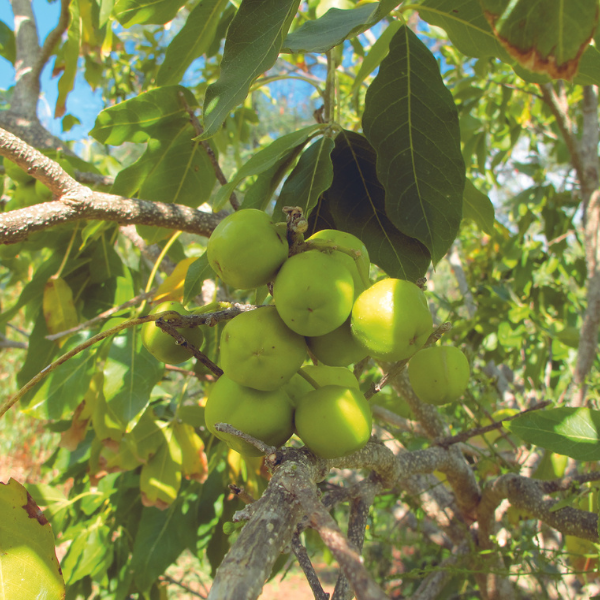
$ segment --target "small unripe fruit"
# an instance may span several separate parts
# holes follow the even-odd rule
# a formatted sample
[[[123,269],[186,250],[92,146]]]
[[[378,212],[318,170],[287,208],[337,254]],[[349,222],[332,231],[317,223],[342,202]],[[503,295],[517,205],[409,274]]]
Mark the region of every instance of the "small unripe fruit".
[[[456,401],[461,397],[467,388],[470,376],[469,362],[461,350],[453,346],[433,346],[419,351],[410,361],[408,367],[408,372],[410,383],[419,399],[423,402],[440,405]]]
[[[284,263],[275,280],[273,288],[273,295],[276,307],[281,317],[288,327],[300,335],[309,336],[318,336],[327,334],[343,324],[351,313],[354,296],[354,283],[349,270],[329,255],[318,251],[308,251],[293,256]]]
[[[277,228],[265,212],[254,209],[244,209],[231,214],[218,224],[209,239],[207,247],[208,261],[217,274],[226,284],[239,289],[251,289],[264,285],[274,279],[277,272],[288,256],[289,247],[284,230]]]
[[[370,439],[372,424],[372,419],[370,407],[363,394],[358,389],[331,385],[327,385],[311,392],[303,398],[296,409],[295,420],[297,434],[313,453],[323,458],[335,458],[348,455],[362,448]]]
[[[278,447],[284,444],[293,434],[293,408],[286,393],[281,388],[274,391],[260,391],[238,384],[230,379],[226,375],[222,375],[211,389],[205,407],[205,420],[207,428],[218,438],[222,440],[232,449],[246,456],[261,456],[262,454],[257,448],[233,435],[217,431],[214,426],[218,423],[225,423],[272,446]]]
[[[408,358],[420,349],[427,340],[432,331],[433,323],[424,293],[416,284],[407,281],[396,279],[385,279],[376,283],[360,295],[354,305],[352,312],[351,327],[352,333],[357,340],[367,351],[370,356],[383,361],[400,361]]]
[[[193,357],[186,348],[177,344],[174,338],[160,329],[154,322],[148,322],[142,326],[142,342],[146,349],[156,358],[160,361],[170,364],[178,364]],[[203,331],[199,328],[178,328],[177,331],[182,335],[199,350],[202,345],[204,338]],[[177,311],[181,316],[186,316],[190,314],[179,302],[169,301],[160,304],[153,309],[150,314],[154,314],[166,311]]]
[[[351,364],[358,362],[367,356],[367,350],[357,342],[351,332],[350,318],[342,325],[331,332],[322,336],[314,337],[307,337],[306,340],[308,347],[314,356],[322,363],[329,366],[342,367],[346,367]]]
[[[336,367],[321,365],[308,365],[301,368],[301,371],[310,377],[320,386],[334,385],[359,389],[359,383],[351,370],[343,367]]]
[[[221,366],[228,377],[240,384],[260,390],[274,390],[282,386],[298,371],[305,359],[307,350],[304,338],[288,328],[279,316],[275,307],[266,307],[242,313],[227,323],[221,335]]]

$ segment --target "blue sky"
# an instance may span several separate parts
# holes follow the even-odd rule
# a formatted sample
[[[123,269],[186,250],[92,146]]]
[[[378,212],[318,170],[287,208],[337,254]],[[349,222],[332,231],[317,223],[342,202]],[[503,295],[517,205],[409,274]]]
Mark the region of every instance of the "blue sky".
[[[79,140],[86,137],[89,131],[93,126],[97,115],[103,107],[100,92],[94,93],[81,74],[77,77],[74,92],[69,95],[67,101],[67,111],[80,119],[81,125],[73,127],[68,133],[62,133],[61,119],[55,119],[53,115],[58,93],[57,84],[58,78],[51,78],[52,69],[54,62],[53,57],[43,70],[41,79],[42,93],[38,107],[38,115],[43,124],[55,135],[67,140]],[[55,27],[58,22],[60,7],[60,1],[50,3],[46,0],[33,0],[33,4],[39,39],[43,41],[51,29]],[[0,57],[0,89],[7,89],[14,85],[15,68],[5,59]],[[14,31],[14,18],[11,6],[8,0],[0,0],[0,20],[4,21]]]

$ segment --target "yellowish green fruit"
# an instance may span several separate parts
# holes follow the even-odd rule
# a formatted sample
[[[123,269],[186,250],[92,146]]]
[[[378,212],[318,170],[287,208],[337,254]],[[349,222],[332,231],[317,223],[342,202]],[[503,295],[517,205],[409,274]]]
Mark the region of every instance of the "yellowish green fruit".
[[[319,336],[327,334],[342,325],[350,315],[354,298],[354,282],[348,269],[328,254],[316,251],[308,251],[293,256],[284,263],[275,280],[273,287],[273,295],[276,307],[282,319],[290,329],[303,336]]]
[[[370,439],[372,424],[371,410],[363,394],[356,388],[327,385],[307,394],[296,409],[295,424],[298,436],[313,453],[323,458],[335,458],[348,455],[362,448]]]
[[[409,363],[408,372],[411,385],[421,401],[432,404],[441,405],[456,401],[463,395],[468,385],[470,374],[470,370],[467,358],[459,348],[452,346],[434,346],[421,350],[413,356]]]
[[[316,241],[327,242],[348,249],[360,252],[360,256],[355,259],[345,253],[338,251],[333,251],[331,255],[348,269],[352,275],[355,287],[355,300],[369,285],[369,277],[370,261],[368,251],[366,247],[360,239],[353,235],[342,231],[330,229],[315,232],[307,241]]]
[[[367,351],[370,356],[383,361],[397,361],[406,359],[416,353],[425,343],[432,331],[433,323],[424,293],[418,286],[408,281],[390,278],[381,280],[362,293],[355,302],[352,312],[351,327],[353,336]]]
[[[319,386],[334,385],[359,389],[359,383],[351,370],[343,367],[335,367],[323,365],[308,365],[301,368],[300,370],[314,380]]]
[[[331,332],[322,336],[314,337],[307,337],[306,340],[308,347],[314,356],[322,363],[330,366],[345,367],[351,364],[358,362],[367,356],[367,350],[357,342],[351,332],[350,318],[342,324],[342,325]]]
[[[215,428],[216,423],[225,423],[272,446],[278,447],[284,444],[293,434],[293,408],[286,393],[281,388],[273,391],[261,391],[241,385],[222,375],[211,389],[205,407],[205,419],[207,428],[219,439],[223,440],[230,448],[246,456],[258,456],[263,455],[257,448],[233,435],[219,432]]]
[[[285,383],[298,371],[305,359],[307,351],[305,339],[288,328],[280,317],[275,307],[270,306],[242,313],[227,323],[222,333],[220,346],[221,358],[221,366],[228,377],[240,384],[264,391],[277,389]]]
[[[209,239],[207,247],[207,255],[210,265],[226,284],[239,289],[252,289],[266,284],[274,279],[277,272],[288,256],[289,247],[284,231],[276,227],[269,216],[262,211],[254,209],[245,209],[236,212],[223,219],[215,229]]]
[[[281,389],[287,393],[291,403],[295,408],[304,396],[315,389],[308,381],[299,374],[295,374],[287,383],[283,385]]]
[[[173,337],[164,332],[153,322],[148,322],[142,326],[142,340],[143,344],[150,353],[161,362],[172,364],[178,364],[191,358],[192,356],[186,348],[177,344]],[[204,341],[203,331],[199,328],[178,328],[177,331],[183,335],[189,342],[199,349]],[[184,317],[190,314],[179,302],[169,301],[160,304],[153,309],[150,314],[154,314],[166,311],[175,311]]]
[[[6,175],[10,178],[17,183],[22,184],[32,183],[35,179],[15,163],[6,158],[5,158],[3,163],[5,168]]]

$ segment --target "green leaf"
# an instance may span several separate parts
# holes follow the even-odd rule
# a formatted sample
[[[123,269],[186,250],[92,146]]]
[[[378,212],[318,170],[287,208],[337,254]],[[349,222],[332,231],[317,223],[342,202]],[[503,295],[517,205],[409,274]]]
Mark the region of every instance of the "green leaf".
[[[554,78],[571,79],[576,74],[580,57],[593,35],[598,22],[598,0],[569,0],[568,4],[554,0],[512,0],[480,0],[484,13],[495,33],[512,57],[529,70],[547,74]]]
[[[62,117],[66,111],[66,103],[68,94],[72,91],[75,83],[80,52],[82,33],[82,25],[78,2],[72,2],[69,6],[70,20],[67,32],[67,40],[62,50],[62,55],[64,58],[64,68],[58,84],[58,95],[55,107],[55,118]]]
[[[227,34],[219,79],[207,89],[204,105],[204,133],[202,138],[206,139],[214,135],[225,120],[232,108],[241,103],[247,95],[251,84],[258,76],[268,70],[275,63],[291,20],[295,16],[300,0],[243,0],[228,30]]]
[[[121,25],[126,28],[130,27],[137,24],[163,24],[169,22],[174,18],[181,7],[185,4],[185,0],[116,0],[113,13]]]
[[[138,143],[146,142],[150,138],[168,140],[173,139],[173,130],[179,131],[189,124],[189,116],[182,100],[184,99],[190,108],[197,108],[198,104],[194,96],[188,89],[181,86],[165,86],[140,94],[135,97],[103,110],[98,116],[94,128],[90,131],[90,135],[103,144],[120,145],[127,141]]]
[[[157,360],[142,346],[140,329],[130,328],[113,338],[104,369],[103,393],[107,404],[107,410],[112,420],[119,424],[122,430],[127,432],[133,429],[146,408],[150,399],[150,394],[154,386],[163,377],[164,365]]]
[[[44,378],[34,389],[24,400],[23,412],[41,419],[59,419],[71,414],[83,399],[88,389],[96,367],[96,347],[86,349],[68,360],[65,364],[61,365]],[[65,353],[87,340],[90,336],[89,332],[82,334],[78,334],[70,338],[62,348],[61,353]]]
[[[321,17],[313,21],[308,21],[286,37],[281,52],[294,53],[304,53],[309,52],[324,53],[341,43],[345,40],[362,32],[371,27],[385,16],[398,2],[393,2],[370,3],[350,10],[343,10],[336,8],[331,8]]]
[[[51,527],[44,515],[32,498],[21,484],[12,478],[5,484],[0,482],[0,549],[0,573],[2,574],[0,596],[4,600],[30,600],[34,598],[42,598],[46,600],[65,600],[65,586],[55,551],[55,543]]]
[[[191,264],[187,271],[184,286],[183,304],[186,305],[195,297],[201,294],[203,282],[207,279],[214,279],[216,276],[212,268],[209,264],[206,252]]]
[[[188,17],[184,26],[167,47],[165,58],[157,74],[157,84],[161,86],[179,83],[187,69],[194,60],[206,52],[212,42],[223,11],[228,3],[228,0],[203,0],[197,4]]]
[[[419,16],[428,23],[441,28],[445,30],[453,44],[459,51],[468,56],[480,58],[491,56],[497,57],[507,62],[511,62],[506,52],[494,34],[484,15],[479,0],[462,0],[459,4],[453,0],[424,0],[418,8]]]
[[[192,124],[180,122],[178,127],[173,125],[170,131],[172,138],[149,139],[146,151],[135,163],[119,172],[112,190],[116,194],[131,197],[137,194],[141,199],[171,203],[176,203],[196,208],[209,199],[216,180],[216,176],[207,152],[200,142],[191,140],[196,136]]]
[[[581,58],[578,71],[573,81],[579,85],[600,85],[600,52],[595,46],[589,45]]]
[[[481,230],[490,235],[492,235],[494,228],[495,216],[494,207],[488,196],[479,191],[468,178],[465,183],[465,188],[463,196],[463,218],[467,218],[473,220]]]
[[[446,254],[457,234],[462,214],[462,200],[465,181],[465,167],[461,152],[458,114],[451,94],[443,83],[435,57],[408,27],[402,27],[391,41],[389,54],[382,62],[379,72],[366,94],[363,127],[366,137],[377,152],[377,174],[386,191],[386,215],[395,226],[406,235],[418,239],[429,249],[434,266]]]
[[[7,24],[0,20],[0,55],[6,59],[14,65],[16,58],[16,49],[14,32],[9,28]]]
[[[136,534],[131,562],[131,569],[135,574],[135,582],[138,588],[142,591],[149,589],[152,584],[177,558],[186,547],[193,547],[196,530],[196,515],[190,510],[186,514],[182,513],[183,500],[177,500],[167,510],[162,511],[154,507],[144,507]]]
[[[228,200],[231,194],[241,181],[250,176],[259,174],[271,168],[283,157],[287,155],[290,151],[299,146],[303,146],[307,141],[310,135],[322,127],[320,124],[313,124],[283,136],[277,139],[268,146],[255,154],[240,168],[227,184],[221,187],[217,193],[213,205],[213,210],[217,212],[222,209],[225,204]]]
[[[302,208],[305,215],[308,216],[317,203],[321,194],[330,187],[333,180],[333,167],[331,156],[334,146],[334,141],[328,137],[321,137],[303,152],[296,166],[284,184],[275,207],[274,214],[275,221],[285,221],[285,216],[282,211],[283,206],[298,206]]]
[[[600,412],[586,408],[561,407],[553,409],[546,409],[525,414],[512,421],[507,422],[504,426],[527,442],[552,451],[559,454],[568,456],[576,460],[587,461],[595,461],[600,460]]]
[[[335,228],[351,233],[361,239],[367,247],[371,261],[380,267],[390,276],[413,281],[424,275],[430,262],[430,256],[424,245],[400,232],[387,217],[385,211],[384,190],[377,178],[376,169],[376,153],[364,136],[350,131],[344,131],[336,137],[334,150],[331,155],[333,166],[333,183],[325,195],[326,203],[313,211],[313,218],[316,211],[329,211],[335,222]],[[324,229],[332,224],[324,223]]]

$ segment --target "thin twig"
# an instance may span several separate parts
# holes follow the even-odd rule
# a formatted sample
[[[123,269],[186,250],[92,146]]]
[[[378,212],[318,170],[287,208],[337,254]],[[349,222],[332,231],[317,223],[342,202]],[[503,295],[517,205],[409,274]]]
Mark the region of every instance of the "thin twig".
[[[70,22],[70,0],[61,0],[61,7],[59,21],[57,25],[47,36],[32,69],[32,73],[34,77],[39,79],[41,72],[53,53],[55,47],[68,27]]]
[[[178,581],[168,575],[164,574],[159,577],[168,582],[178,586],[185,590],[190,594],[194,596],[199,598],[206,599],[207,597],[195,591],[186,585],[179,581]]]
[[[308,554],[305,548],[300,541],[298,530],[293,535],[291,543],[292,549],[302,569],[316,600],[329,600],[330,594],[324,591]]]
[[[241,431],[226,423],[217,423],[214,427],[217,431],[235,436],[252,445],[267,456],[275,454],[277,450],[275,447],[271,446],[260,440]]]

